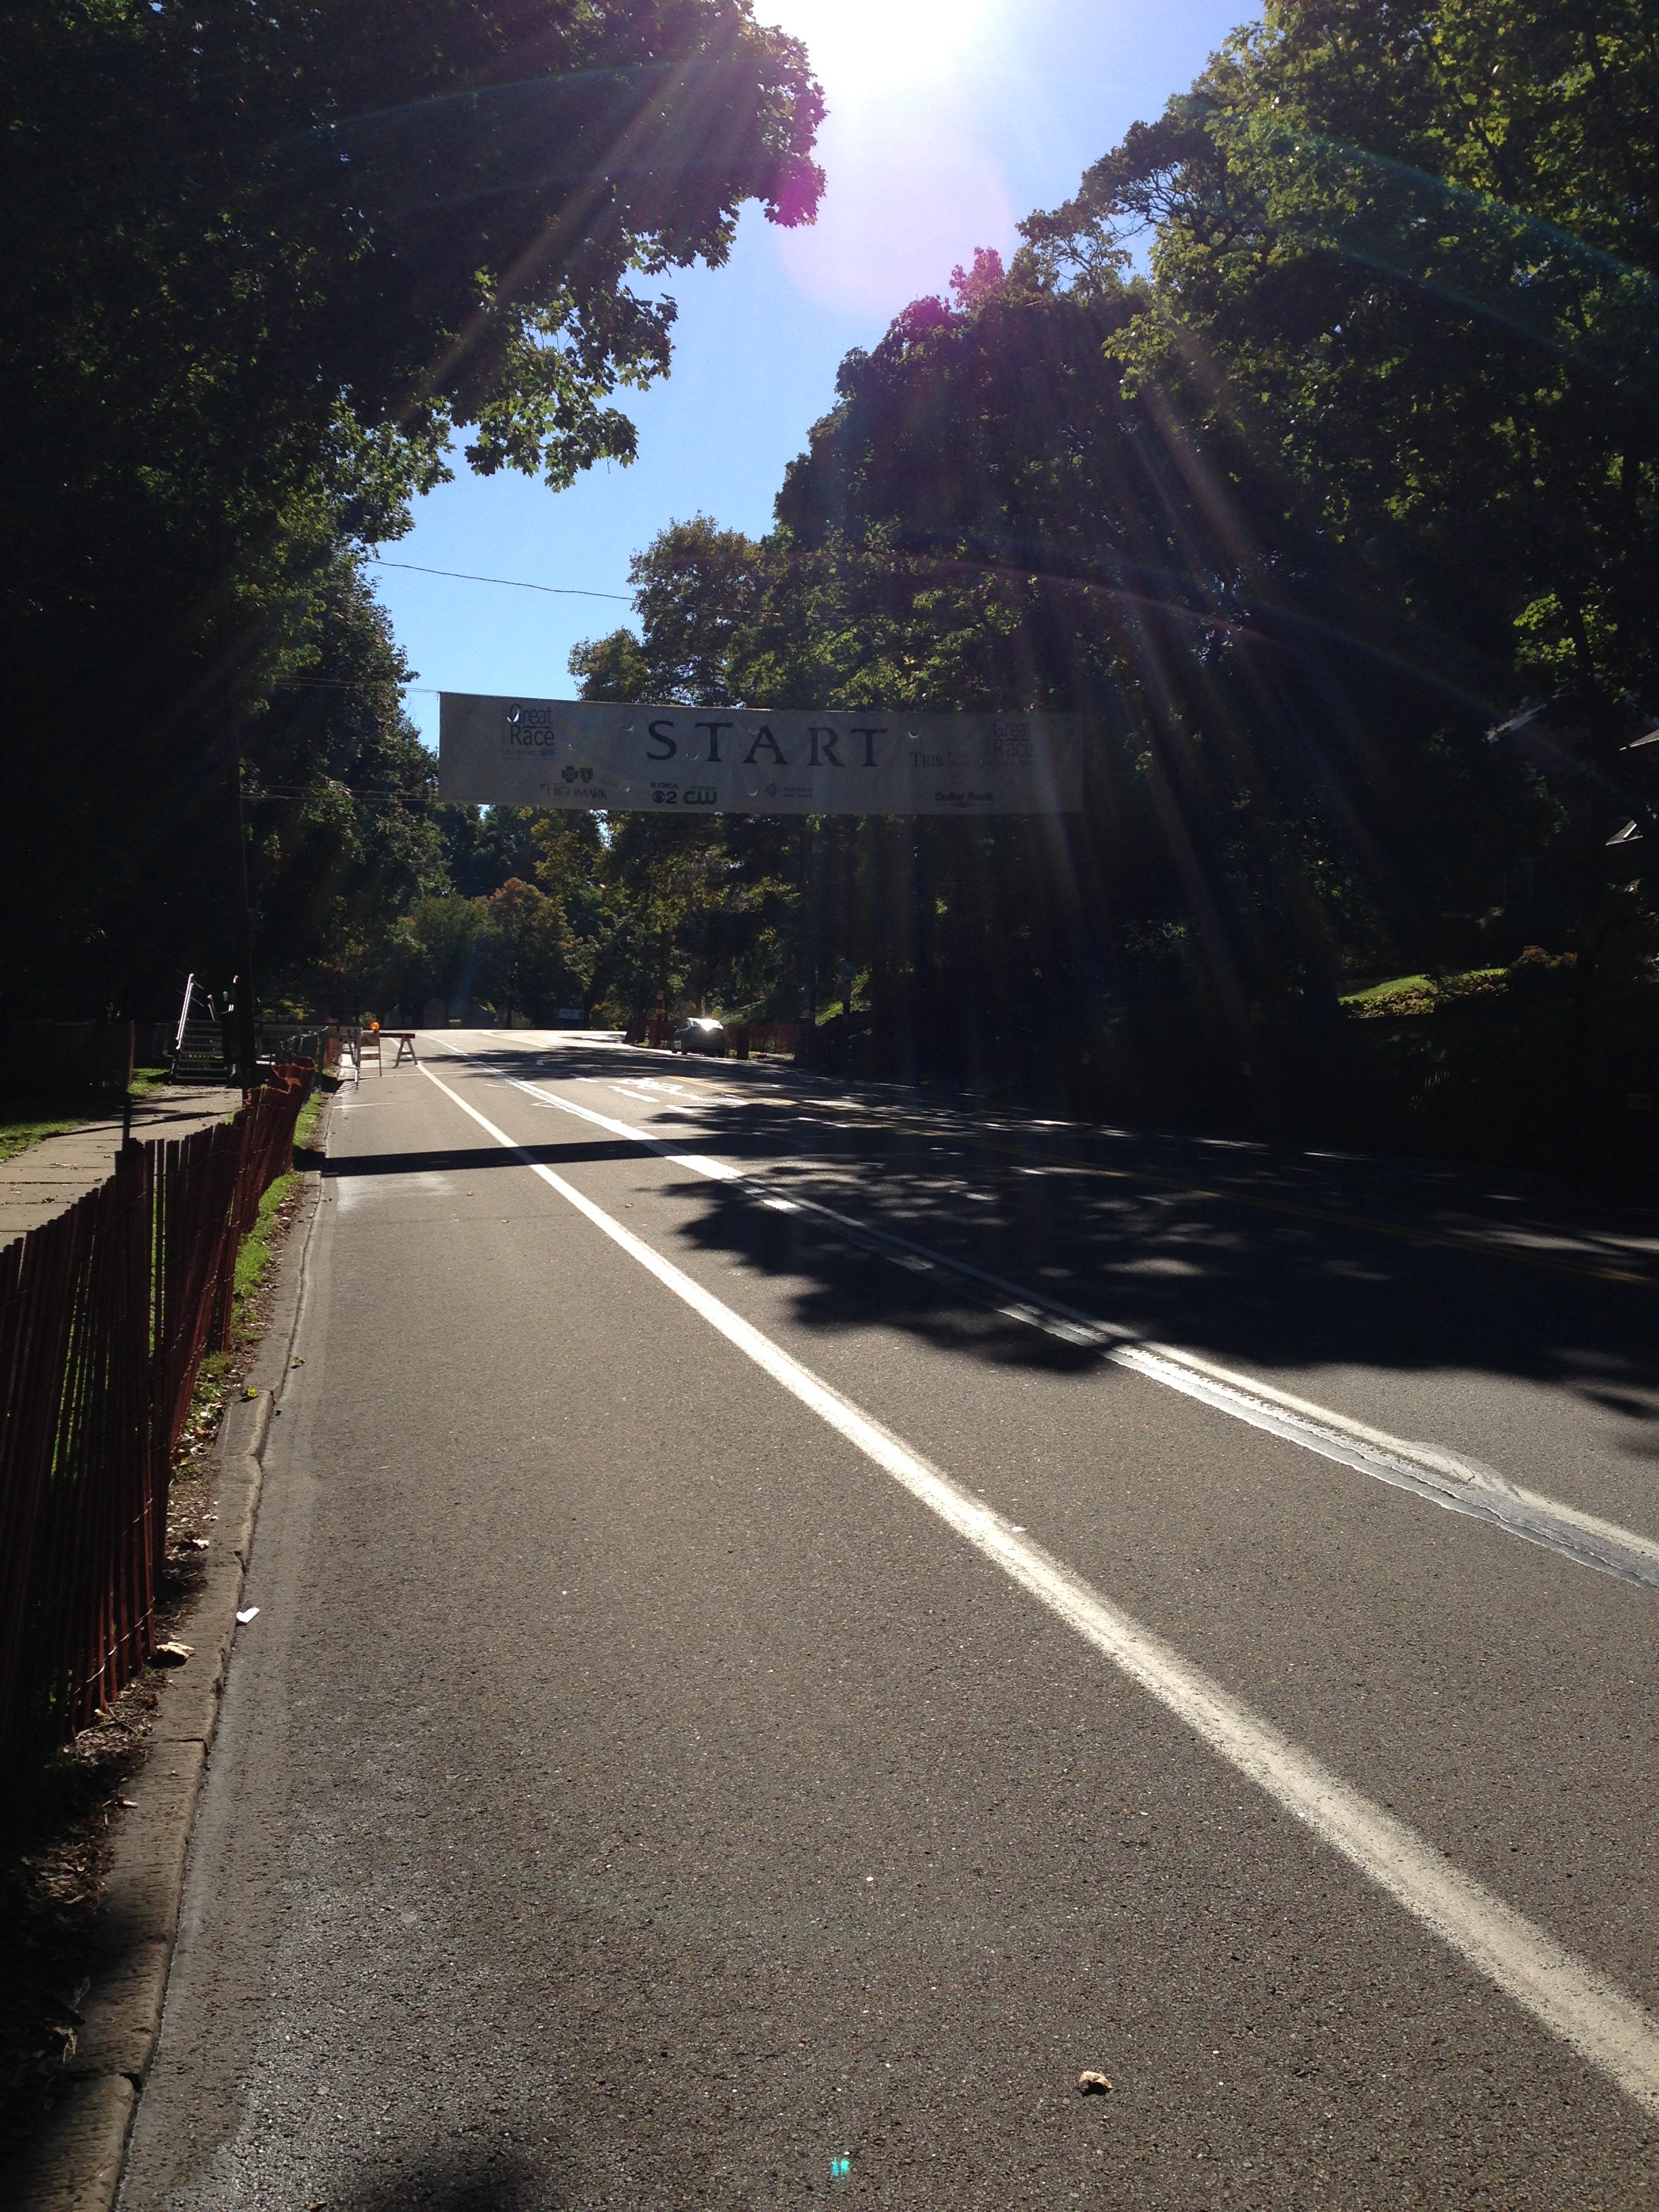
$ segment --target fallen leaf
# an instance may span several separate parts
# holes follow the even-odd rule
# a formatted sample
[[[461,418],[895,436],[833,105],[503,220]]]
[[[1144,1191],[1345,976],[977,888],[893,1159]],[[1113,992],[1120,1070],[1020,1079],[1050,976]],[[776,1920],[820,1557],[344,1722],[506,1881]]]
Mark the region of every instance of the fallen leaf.
[[[178,1640],[172,1640],[160,1644],[154,1655],[154,1663],[168,1667],[183,1666],[193,1654],[193,1647]]]

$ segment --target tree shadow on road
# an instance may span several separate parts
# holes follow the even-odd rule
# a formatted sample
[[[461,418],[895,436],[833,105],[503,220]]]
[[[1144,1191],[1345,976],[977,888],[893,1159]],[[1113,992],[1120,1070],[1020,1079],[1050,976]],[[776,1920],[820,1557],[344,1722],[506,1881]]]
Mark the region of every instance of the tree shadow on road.
[[[572,2200],[569,2191],[556,2178],[532,2171],[528,2160],[478,2145],[390,2156],[384,2169],[332,2188],[315,2200],[331,2212],[558,2212]]]
[[[338,1156],[328,1159],[320,1170],[325,1182],[448,1172],[465,1174],[520,1168],[527,1161],[558,1167],[588,1163],[655,1158],[655,1147],[651,1143],[603,1139],[559,1145],[538,1145],[507,1149],[484,1142],[477,1146]]]
[[[641,1137],[678,1151],[710,1148],[756,1178],[750,1187],[690,1180],[675,1187],[696,1209],[679,1234],[690,1248],[791,1282],[795,1316],[816,1330],[890,1326],[965,1356],[1069,1373],[1097,1369],[1108,1355],[1006,1318],[998,1309],[1031,1299],[1054,1301],[1112,1328],[1228,1361],[1280,1371],[1333,1367],[1485,1372],[1567,1387],[1622,1421],[1627,1450],[1659,1460],[1659,1212],[1644,1201],[1502,1170],[1049,1121],[900,1085],[844,1086],[763,1068],[574,1048],[493,1055],[530,1079],[631,1080]],[[775,1211],[756,1194],[766,1190],[829,1207],[872,1234],[866,1244],[810,1211]],[[957,1263],[998,1277],[1001,1291],[953,1272]]]

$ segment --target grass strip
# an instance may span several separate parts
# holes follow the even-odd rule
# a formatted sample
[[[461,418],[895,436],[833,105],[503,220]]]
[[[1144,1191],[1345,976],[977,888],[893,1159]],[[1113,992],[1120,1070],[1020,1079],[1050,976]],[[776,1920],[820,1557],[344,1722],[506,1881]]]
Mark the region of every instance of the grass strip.
[[[0,1164],[9,1159],[46,1139],[69,1133],[89,1124],[118,1117],[122,1096],[118,1092],[99,1098],[46,1098],[10,1103],[0,1110]],[[137,1103],[169,1079],[166,1068],[135,1069],[130,1094]]]
[[[1392,1000],[1433,1002],[1444,996],[1506,978],[1508,971],[1502,968],[1481,968],[1449,974],[1437,979],[1425,973],[1388,979],[1342,995],[1341,1003],[1351,1007],[1376,1008]]]
[[[277,1176],[262,1197],[254,1224],[243,1240],[237,1255],[234,1290],[235,1327],[239,1338],[243,1334],[243,1310],[259,1295],[269,1277],[300,1186],[300,1171],[296,1169]],[[301,1109],[295,1128],[295,1146],[296,1153],[313,1151],[310,1140],[315,1130],[323,1103],[320,1094],[313,1093]]]
[[[0,1162],[8,1161],[46,1138],[67,1133],[82,1125],[92,1117],[83,1113],[70,1116],[36,1115],[29,1111],[0,1119]]]

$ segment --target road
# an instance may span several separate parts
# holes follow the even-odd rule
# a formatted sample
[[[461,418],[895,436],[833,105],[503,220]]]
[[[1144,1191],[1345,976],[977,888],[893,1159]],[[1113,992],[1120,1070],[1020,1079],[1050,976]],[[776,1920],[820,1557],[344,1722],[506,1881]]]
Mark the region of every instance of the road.
[[[1604,2212],[1653,2205],[1658,2171],[1659,1215],[1494,1174],[1098,1131],[750,1064],[675,1061],[589,1038],[453,1032],[422,1040],[422,1066],[369,1078],[336,1109],[301,1340],[271,1449],[247,1601],[197,1834],[161,2048],[138,2114],[126,2212],[624,2212],[708,2206],[1401,2208]]]

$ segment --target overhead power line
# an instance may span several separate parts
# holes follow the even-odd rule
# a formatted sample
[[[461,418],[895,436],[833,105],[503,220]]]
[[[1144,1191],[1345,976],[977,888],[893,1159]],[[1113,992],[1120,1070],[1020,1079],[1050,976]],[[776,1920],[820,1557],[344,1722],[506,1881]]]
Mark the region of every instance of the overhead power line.
[[[374,679],[339,679],[302,678],[277,678],[270,679],[270,689],[316,689],[349,690],[378,690],[381,688],[381,681]],[[443,696],[438,688],[398,682],[395,687],[403,694],[416,693],[436,697]]]
[[[580,596],[631,604],[631,596],[587,590],[578,587],[554,587],[520,580],[503,579],[464,572],[454,572],[400,561],[386,560],[376,555],[377,564],[462,580],[470,580],[559,596]]]

